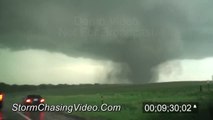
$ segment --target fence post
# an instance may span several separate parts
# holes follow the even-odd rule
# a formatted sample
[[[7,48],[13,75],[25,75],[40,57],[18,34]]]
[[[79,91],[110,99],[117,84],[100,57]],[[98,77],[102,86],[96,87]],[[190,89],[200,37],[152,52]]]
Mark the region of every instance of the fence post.
[[[202,85],[200,85],[200,92],[202,92]]]
[[[104,102],[104,100],[102,99],[104,99],[102,95],[101,97],[101,104],[105,103]]]

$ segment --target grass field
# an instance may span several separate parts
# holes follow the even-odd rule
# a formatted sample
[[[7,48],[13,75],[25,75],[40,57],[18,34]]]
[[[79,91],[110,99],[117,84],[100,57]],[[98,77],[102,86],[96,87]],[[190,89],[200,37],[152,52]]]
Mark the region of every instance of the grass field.
[[[70,86],[58,87],[46,89],[38,89],[33,91],[12,93],[7,94],[7,98],[10,103],[20,102],[25,95],[30,94],[41,94],[46,99],[46,103],[51,104],[68,104],[66,105],[75,104],[82,104],[101,105],[102,102],[109,104],[118,104],[123,106],[120,112],[74,112],[69,115],[76,115],[84,118],[87,120],[197,120],[209,113],[208,112],[208,107],[212,97],[213,97],[211,90],[212,84],[209,91],[206,82],[175,82],[173,83],[161,83],[137,85],[78,85],[80,86],[74,85]],[[184,113],[142,113],[142,103],[144,102],[199,102],[199,113],[195,114],[191,113],[190,114]],[[200,91],[200,86],[202,86],[202,91]]]

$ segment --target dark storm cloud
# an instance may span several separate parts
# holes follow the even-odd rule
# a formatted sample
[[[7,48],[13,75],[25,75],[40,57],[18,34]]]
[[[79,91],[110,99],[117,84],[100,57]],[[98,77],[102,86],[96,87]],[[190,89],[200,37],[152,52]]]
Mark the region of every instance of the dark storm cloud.
[[[209,1],[202,2],[190,0],[186,2],[182,0],[181,1],[169,0],[136,0],[134,1],[126,0],[61,0],[0,0],[0,47],[8,47],[14,50],[26,49],[30,48],[37,49],[44,49],[50,51],[59,52],[76,57],[87,57],[95,59],[102,59],[111,60],[122,65],[118,66],[121,72],[113,71],[108,75],[110,79],[127,77],[131,81],[135,83],[149,82],[155,78],[153,70],[156,66],[165,61],[177,58],[195,58],[206,57],[212,55],[212,26],[212,22],[207,20],[213,20],[211,14],[211,6],[205,7]]]

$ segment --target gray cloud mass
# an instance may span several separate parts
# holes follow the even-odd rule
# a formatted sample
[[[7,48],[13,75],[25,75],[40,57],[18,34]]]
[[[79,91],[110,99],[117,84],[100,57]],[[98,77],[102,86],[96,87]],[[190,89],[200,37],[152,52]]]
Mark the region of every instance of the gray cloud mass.
[[[145,83],[155,80],[156,77],[153,70],[159,64],[168,60],[182,58],[201,58],[213,55],[213,39],[213,17],[211,13],[213,9],[211,5],[212,1],[207,0],[125,0],[52,0],[0,0],[0,47],[5,48],[9,48],[12,50],[35,49],[41,49],[56,52],[60,52],[73,57],[82,57],[96,59],[110,60],[121,64],[121,72],[113,71],[108,75],[110,80],[114,77],[122,79],[123,77],[127,78],[133,83]]]

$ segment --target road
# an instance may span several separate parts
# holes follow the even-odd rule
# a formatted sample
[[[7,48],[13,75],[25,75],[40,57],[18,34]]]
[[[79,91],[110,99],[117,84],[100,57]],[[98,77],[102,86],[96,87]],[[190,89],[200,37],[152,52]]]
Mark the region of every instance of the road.
[[[0,113],[0,120],[79,120],[81,119],[71,116],[66,116],[63,114],[51,112],[24,112],[26,113],[18,112],[14,112],[11,110],[11,106],[6,104],[5,104],[3,108]]]

